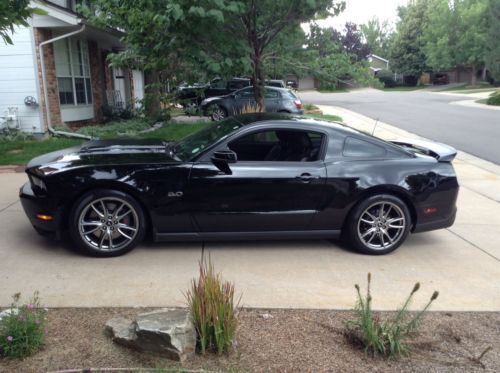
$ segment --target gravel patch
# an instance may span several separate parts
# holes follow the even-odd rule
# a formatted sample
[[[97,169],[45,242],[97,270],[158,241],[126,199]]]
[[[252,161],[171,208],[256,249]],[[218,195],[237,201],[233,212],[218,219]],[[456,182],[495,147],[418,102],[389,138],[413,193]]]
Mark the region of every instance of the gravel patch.
[[[121,316],[131,318],[152,308],[70,308],[66,309],[51,309],[48,314],[49,319],[46,345],[42,351],[22,361],[16,360],[0,359],[0,372],[40,372],[70,369],[101,368],[165,368],[204,369],[210,371],[267,372],[341,371],[356,372],[399,372],[403,371],[422,372],[500,372],[500,313],[430,312],[424,320],[420,333],[411,343],[412,355],[396,360],[388,360],[366,356],[363,350],[350,344],[344,335],[344,323],[353,317],[352,312],[342,311],[280,309],[243,309],[240,314],[240,325],[237,335],[237,341],[234,351],[220,357],[215,355],[197,356],[181,364],[146,353],[139,353],[113,343],[104,333],[104,325],[109,318]],[[491,345],[491,349],[482,358],[480,362],[473,360]],[[379,316],[384,317],[386,313],[381,312]]]

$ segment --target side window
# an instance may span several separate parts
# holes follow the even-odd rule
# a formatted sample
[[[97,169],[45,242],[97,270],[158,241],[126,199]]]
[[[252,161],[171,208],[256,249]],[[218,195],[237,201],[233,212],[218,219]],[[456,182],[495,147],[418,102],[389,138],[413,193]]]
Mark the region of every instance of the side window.
[[[345,140],[343,152],[343,155],[347,157],[360,157],[364,158],[377,157],[382,157],[386,155],[386,149],[381,146],[374,144],[370,142],[355,138],[349,137]]]
[[[236,153],[239,161],[298,162],[310,162],[318,160],[320,156],[320,151],[325,138],[323,134],[314,132],[295,130],[286,130],[276,129],[256,132],[241,137],[233,141],[227,146]]]
[[[264,98],[272,99],[277,98],[279,98],[279,92],[275,90],[265,89],[264,94]]]
[[[237,98],[242,99],[249,99],[254,97],[253,91],[254,90],[250,88],[248,89],[241,90],[237,92]]]

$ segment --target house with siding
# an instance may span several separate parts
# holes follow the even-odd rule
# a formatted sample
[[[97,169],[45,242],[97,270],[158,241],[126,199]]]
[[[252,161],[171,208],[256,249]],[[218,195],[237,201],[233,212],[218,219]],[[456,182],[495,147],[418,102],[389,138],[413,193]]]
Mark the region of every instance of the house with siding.
[[[13,45],[0,44],[0,122],[10,127],[37,134],[46,133],[53,125],[62,123],[77,124],[100,121],[107,107],[123,107],[143,98],[144,92],[144,77],[142,71],[109,67],[106,58],[109,53],[124,50],[125,46],[122,41],[123,33],[117,30],[97,28],[89,24],[75,9],[82,0],[54,0],[50,1],[32,0],[31,6],[45,10],[46,15],[33,15],[29,21],[29,27],[17,27],[12,37]]]

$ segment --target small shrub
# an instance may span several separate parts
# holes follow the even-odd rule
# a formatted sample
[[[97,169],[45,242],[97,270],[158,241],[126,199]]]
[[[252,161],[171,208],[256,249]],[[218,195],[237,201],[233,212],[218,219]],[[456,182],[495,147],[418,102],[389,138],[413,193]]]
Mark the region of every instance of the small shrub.
[[[11,313],[0,320],[0,355],[12,358],[23,358],[31,355],[36,352],[43,346],[45,337],[46,315],[46,311],[40,306],[39,295],[36,291],[33,297],[28,304],[19,305],[20,297],[19,293],[13,296],[14,301],[10,307]]]
[[[495,91],[497,92],[492,93],[486,102],[489,105],[500,106],[500,90]]]
[[[197,334],[199,349],[203,355],[207,350],[211,350],[221,354],[231,346],[234,339],[238,323],[237,314],[237,309],[238,305],[234,303],[234,285],[223,280],[221,275],[215,272],[210,258],[208,264],[200,261],[200,272],[198,280],[193,279],[191,286],[186,295],[187,300],[191,315]]]
[[[413,289],[400,310],[398,310],[394,316],[386,321],[382,321],[373,314],[372,305],[372,297],[370,292],[371,278],[371,274],[368,272],[367,291],[365,298],[361,294],[359,285],[355,285],[358,298],[355,308],[357,320],[347,322],[347,335],[351,341],[363,345],[366,353],[374,355],[378,354],[392,358],[408,353],[409,349],[405,339],[416,332],[425,313],[429,308],[432,302],[438,297],[439,293],[435,291],[424,308],[411,316],[408,309],[414,294],[420,289],[420,284],[416,282]]]
[[[387,70],[379,70],[376,74],[376,76],[383,84],[385,88],[391,88],[396,86],[396,83],[394,79],[394,75],[391,71]]]

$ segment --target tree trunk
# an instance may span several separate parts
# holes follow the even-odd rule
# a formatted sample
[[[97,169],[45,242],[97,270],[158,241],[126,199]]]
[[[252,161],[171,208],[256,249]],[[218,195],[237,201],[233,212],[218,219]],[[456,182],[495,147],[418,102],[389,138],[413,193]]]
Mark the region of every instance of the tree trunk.
[[[471,67],[472,67],[472,71],[471,84],[472,86],[476,86],[477,82],[477,68],[476,64],[472,64]]]
[[[253,86],[254,92],[254,97],[256,101],[258,107],[261,112],[265,112],[264,91],[263,93],[264,80],[261,57],[257,51],[253,57],[253,72],[251,81]]]
[[[145,73],[145,110],[146,116],[156,119],[160,116],[161,109],[159,85],[160,81],[159,79],[159,75],[157,71],[149,71]]]

